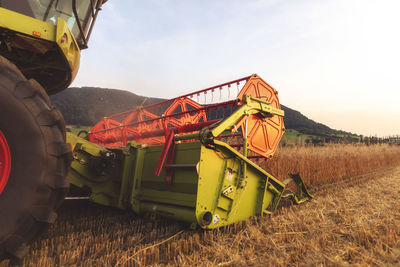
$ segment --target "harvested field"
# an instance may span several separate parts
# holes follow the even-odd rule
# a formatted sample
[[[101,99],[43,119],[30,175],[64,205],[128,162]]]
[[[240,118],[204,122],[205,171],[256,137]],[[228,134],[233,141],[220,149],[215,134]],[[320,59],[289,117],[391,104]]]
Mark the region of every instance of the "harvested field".
[[[153,265],[206,265],[229,266],[263,265],[284,266],[290,265],[309,266],[320,265],[327,266],[359,265],[398,266],[400,262],[400,168],[398,162],[389,160],[390,164],[382,166],[386,157],[399,157],[400,147],[366,147],[378,153],[359,152],[358,156],[364,160],[375,157],[380,163],[364,169],[357,169],[357,175],[338,169],[339,179],[332,181],[315,175],[309,180],[314,186],[313,191],[314,199],[302,205],[281,207],[270,217],[256,218],[220,229],[205,231],[200,230],[196,231],[189,230],[187,225],[163,219],[153,221],[145,218],[140,218],[133,214],[95,205],[88,202],[67,202],[61,207],[59,220],[42,238],[33,244],[29,256],[23,260],[22,266],[130,266]],[[343,161],[334,154],[346,151],[348,158],[360,162],[356,156],[357,150],[347,149],[330,154],[316,148],[319,156],[332,157],[328,165],[339,164],[327,167],[322,166],[323,161],[315,157],[319,164],[301,165],[306,162],[306,156],[313,159],[313,153],[302,154],[299,147],[298,155],[304,155],[297,161],[301,170],[306,170],[319,166],[321,174],[328,174],[341,164],[353,167],[358,165],[348,161]],[[8,266],[8,262],[2,262],[0,267]],[[288,166],[288,162],[281,162],[281,166]],[[382,155],[382,148],[389,156]],[[291,156],[295,158],[295,150]],[[301,174],[307,178],[307,174]]]

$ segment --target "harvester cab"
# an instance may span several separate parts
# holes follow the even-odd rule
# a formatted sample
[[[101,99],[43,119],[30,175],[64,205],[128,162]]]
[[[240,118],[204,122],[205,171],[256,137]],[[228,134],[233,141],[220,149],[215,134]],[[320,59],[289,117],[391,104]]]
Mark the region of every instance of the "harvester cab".
[[[104,0],[87,0],[83,1],[69,0],[27,0],[23,1],[3,0],[0,3],[0,27],[1,55],[16,65],[26,78],[33,78],[43,86],[47,93],[52,94],[67,88],[77,74],[80,58],[80,50],[88,47],[88,42],[95,22]]]
[[[71,146],[66,143],[65,126],[62,115],[51,105],[49,95],[62,91],[70,85],[77,73],[79,66],[81,49],[86,48],[95,22],[104,0],[0,0],[0,7],[0,260],[7,258],[21,258],[27,251],[27,244],[50,223],[54,222],[56,216],[55,211],[59,206],[69,188],[69,182],[66,177],[71,159]]]

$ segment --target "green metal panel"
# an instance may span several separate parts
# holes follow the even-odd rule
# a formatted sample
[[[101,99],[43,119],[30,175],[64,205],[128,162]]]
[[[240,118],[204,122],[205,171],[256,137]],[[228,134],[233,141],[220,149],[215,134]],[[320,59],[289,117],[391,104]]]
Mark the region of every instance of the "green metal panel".
[[[94,164],[99,161],[97,160],[102,158],[102,152],[106,151],[106,149],[76,136],[70,133],[67,133],[67,141],[71,144],[74,149],[73,154],[73,160],[67,176],[72,184],[81,187],[85,186],[90,188],[92,193],[90,198],[93,202],[108,206],[122,208],[126,207],[122,204],[121,195],[123,196],[124,188],[120,188],[123,183],[121,183],[121,174],[125,173],[121,171],[129,167],[124,165],[122,161],[115,160],[115,167],[105,172],[99,172],[99,164]],[[114,156],[124,159],[123,151],[117,151],[119,154]],[[114,155],[110,150],[110,155]],[[105,157],[104,162],[108,161]]]
[[[162,146],[154,146],[143,149],[146,153],[142,153],[143,158],[141,161],[143,165],[140,167],[141,173],[140,181],[136,183],[138,188],[133,192],[131,204],[134,210],[139,213],[146,213],[157,214],[193,223],[195,220],[196,197],[198,180],[196,166],[199,161],[201,146],[199,142],[184,143],[176,144],[172,179],[172,183],[168,185],[165,168],[158,177],[154,175],[155,169],[160,157]]]
[[[40,33],[40,38],[46,40],[55,42],[56,38],[56,26],[51,24],[28,16],[0,7],[0,27],[9,29],[15,32],[17,32],[31,36],[34,36],[33,33],[34,32]]]
[[[198,192],[196,213],[197,223],[204,228],[214,228],[229,224],[246,219],[252,216],[261,215],[263,211],[271,204],[272,199],[283,191],[285,186],[263,171],[255,167],[255,165],[247,159],[239,157],[236,151],[228,146],[221,146],[214,149],[210,149],[203,146],[200,164]],[[279,193],[268,190],[267,184],[271,186],[273,185],[269,182],[273,179]],[[245,163],[247,166],[247,172],[243,173],[243,167]],[[212,217],[211,221],[203,216]]]
[[[177,143],[174,164],[179,167],[174,169],[171,185],[166,183],[166,171],[162,171],[160,176],[154,176],[154,170],[161,153],[162,146],[144,148],[143,158],[142,175],[140,179],[140,186],[135,191],[131,200],[131,204],[134,210],[139,213],[154,213],[199,225],[204,228],[213,228],[233,223],[262,213],[271,203],[274,197],[283,191],[284,185],[274,180],[277,191],[270,191],[266,186],[271,177],[256,167],[245,158],[238,157],[232,148],[221,146],[219,151],[207,148],[199,142]],[[246,177],[241,177],[243,164],[249,164]],[[189,165],[195,166],[191,169],[187,169]],[[207,217],[211,216],[211,221]]]

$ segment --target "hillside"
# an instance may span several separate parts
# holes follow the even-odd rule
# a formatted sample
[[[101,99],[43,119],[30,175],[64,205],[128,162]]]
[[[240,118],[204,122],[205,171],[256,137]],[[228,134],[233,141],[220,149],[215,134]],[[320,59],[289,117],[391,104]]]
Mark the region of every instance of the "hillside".
[[[75,88],[73,87],[58,94],[51,97],[52,102],[63,114],[67,124],[80,125],[86,125],[91,126],[98,122],[101,118],[125,111],[133,108],[139,105],[147,105],[161,101],[163,99],[140,96],[130,92],[121,90],[90,87]],[[285,112],[284,122],[287,129],[293,129],[301,133],[315,135],[323,137],[328,137],[334,135],[343,135],[348,133],[332,129],[325,125],[309,119],[298,111],[294,110],[282,105],[282,108]]]
[[[51,97],[52,104],[61,111],[67,124],[92,126],[96,124],[101,118],[125,111],[132,109],[139,105],[146,105],[162,101],[162,99],[143,97],[130,92],[121,90],[89,87],[76,88],[72,87]]]

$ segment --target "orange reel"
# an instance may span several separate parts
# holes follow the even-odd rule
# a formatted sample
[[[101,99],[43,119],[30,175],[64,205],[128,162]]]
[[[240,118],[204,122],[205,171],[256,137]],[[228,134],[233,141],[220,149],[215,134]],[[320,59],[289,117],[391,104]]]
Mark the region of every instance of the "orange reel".
[[[147,144],[160,144],[164,143],[165,139],[164,137],[154,137],[142,138],[140,137],[145,135],[145,134],[155,130],[161,130],[162,128],[159,119],[158,121],[159,116],[148,111],[147,110],[139,108],[133,112],[124,120],[123,124],[128,126],[124,127],[122,135],[125,143],[129,140],[135,139],[135,141]],[[128,124],[131,123],[138,123],[138,124],[130,126]],[[152,119],[156,119],[149,122],[144,122]],[[145,123],[139,123],[143,122]]]
[[[248,149],[267,158],[271,158],[275,152],[282,137],[285,131],[284,126],[283,118],[277,115],[267,118],[262,118],[257,115],[251,115],[246,119],[248,120],[247,127]],[[261,78],[254,74],[247,82],[239,93],[238,98],[243,100],[244,95],[249,95],[269,102],[272,107],[280,109],[280,105],[276,90]],[[241,120],[237,126],[242,127],[243,138],[245,135],[245,120]]]
[[[120,140],[118,141],[115,140],[115,136],[116,136],[120,135],[121,131],[120,126],[121,126],[121,122],[105,117],[100,121],[89,131],[89,136],[88,134],[89,141],[90,141],[97,144],[102,144],[107,143],[107,146],[117,147],[118,146],[124,146],[124,145]]]
[[[195,124],[201,122],[207,122],[207,116],[205,110],[200,110],[189,112],[192,110],[199,109],[203,108],[203,106],[192,100],[186,97],[180,97],[173,102],[163,114],[163,115],[167,117],[163,119],[164,128],[167,129],[171,127],[175,127],[179,129],[179,127],[187,125]],[[168,115],[178,114],[175,116],[168,116]]]

